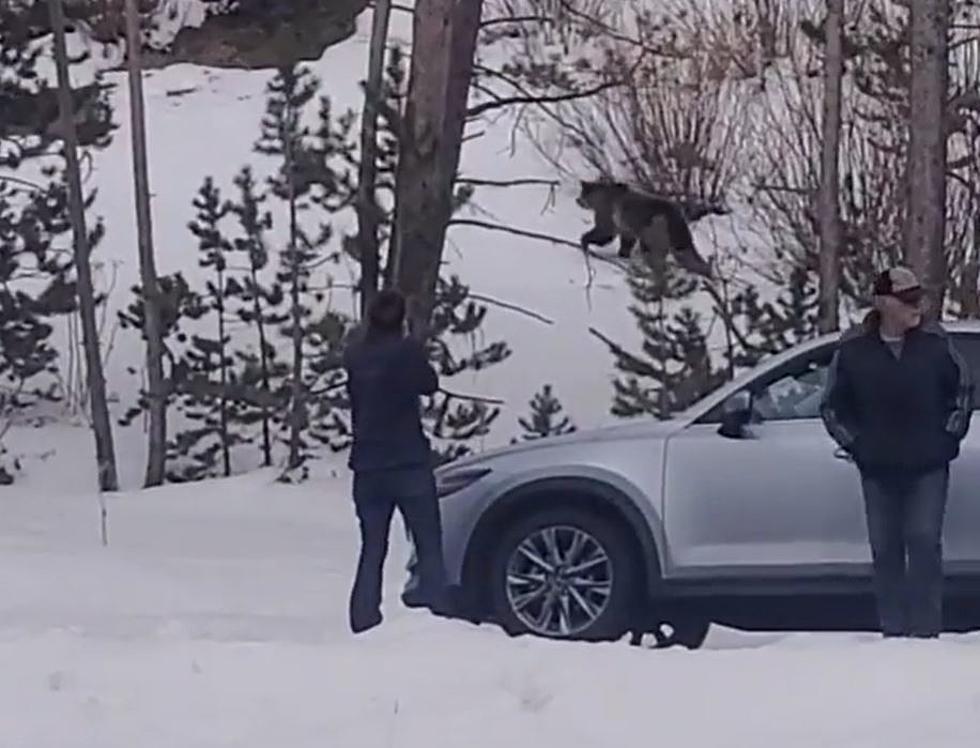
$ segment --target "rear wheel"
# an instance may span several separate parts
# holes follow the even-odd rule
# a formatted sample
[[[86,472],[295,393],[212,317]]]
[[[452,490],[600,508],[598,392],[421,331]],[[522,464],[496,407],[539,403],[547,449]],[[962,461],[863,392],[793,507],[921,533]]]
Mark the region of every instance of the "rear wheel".
[[[599,640],[620,638],[630,626],[639,575],[631,538],[619,525],[603,516],[572,507],[540,511],[519,519],[506,530],[490,561],[493,606],[496,619],[511,633],[529,633],[549,638]]]

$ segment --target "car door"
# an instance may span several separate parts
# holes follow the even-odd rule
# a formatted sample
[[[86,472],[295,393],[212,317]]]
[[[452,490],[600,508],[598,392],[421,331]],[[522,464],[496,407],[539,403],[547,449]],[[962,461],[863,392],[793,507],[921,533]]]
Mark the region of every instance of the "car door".
[[[664,497],[665,528],[669,547],[668,574],[676,577],[804,575],[866,573],[870,561],[858,473],[853,463],[842,456],[819,418],[819,404],[833,349],[832,343],[810,350],[754,378],[746,388],[751,395],[753,419],[740,439],[720,435],[718,417],[703,417],[669,439],[666,450]]]
[[[949,497],[944,532],[944,552],[947,573],[951,575],[965,574],[980,575],[980,420],[975,415],[970,430],[961,445],[960,456],[951,464]],[[953,334],[955,345],[970,367],[974,382],[978,387],[974,395],[974,413],[980,404],[980,335],[963,333]]]

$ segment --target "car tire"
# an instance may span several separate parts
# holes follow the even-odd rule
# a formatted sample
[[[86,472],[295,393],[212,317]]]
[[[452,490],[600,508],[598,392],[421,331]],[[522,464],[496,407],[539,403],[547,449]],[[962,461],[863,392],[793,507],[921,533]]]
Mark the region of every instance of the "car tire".
[[[489,568],[494,619],[511,635],[532,634],[549,638],[597,641],[620,639],[632,624],[639,574],[633,540],[619,524],[604,516],[574,507],[542,510],[522,517],[507,527],[491,554]],[[560,618],[571,619],[576,623],[566,631],[545,631],[528,622],[528,618],[539,618],[544,602],[540,598],[521,611],[516,610],[517,592],[528,595],[512,581],[520,575],[511,573],[524,568],[513,566],[528,561],[521,552],[522,545],[532,540],[536,548],[541,548],[545,534],[551,529],[556,533],[556,542],[565,551],[571,551],[576,533],[588,538],[582,551],[584,557],[594,561],[603,556],[607,560],[590,568],[587,573],[591,578],[580,577],[583,586],[577,588],[578,595],[555,592],[554,606],[559,608],[550,619],[560,628]],[[589,616],[580,602],[584,596],[593,609],[601,608],[588,625],[582,625]],[[607,595],[599,588],[607,582],[609,590]],[[566,582],[567,587],[577,586],[573,582]]]

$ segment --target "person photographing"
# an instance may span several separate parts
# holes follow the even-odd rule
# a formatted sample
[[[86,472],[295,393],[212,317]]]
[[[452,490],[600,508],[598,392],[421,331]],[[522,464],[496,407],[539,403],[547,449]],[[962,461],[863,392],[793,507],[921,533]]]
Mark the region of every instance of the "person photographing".
[[[361,548],[349,608],[351,630],[358,634],[381,624],[383,567],[387,555],[389,533],[394,511],[397,507],[414,540],[418,556],[420,584],[415,596],[418,605],[441,615],[446,610],[447,586],[443,554],[441,521],[433,469],[432,449],[421,424],[420,397],[434,394],[439,387],[438,375],[428,361],[423,344],[405,334],[406,300],[396,290],[382,290],[368,310],[366,329],[345,350],[344,363],[352,414],[353,442],[348,463],[354,473],[353,496],[361,534]]]

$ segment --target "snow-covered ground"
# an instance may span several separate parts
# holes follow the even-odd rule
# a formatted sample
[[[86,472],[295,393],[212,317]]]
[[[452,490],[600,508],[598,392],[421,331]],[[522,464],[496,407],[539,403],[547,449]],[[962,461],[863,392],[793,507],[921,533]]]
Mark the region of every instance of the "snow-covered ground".
[[[870,634],[750,634],[714,628],[703,650],[650,650],[621,644],[587,645],[509,638],[494,627],[440,620],[400,608],[397,599],[406,553],[401,527],[394,527],[384,626],[358,639],[346,632],[345,605],[357,544],[346,470],[319,462],[315,479],[298,488],[276,484],[267,472],[211,483],[120,495],[108,500],[109,546],[100,544],[98,499],[69,487],[79,468],[64,458],[51,457],[46,471],[33,470],[30,490],[3,492],[0,540],[0,745],[4,748],[321,748],[596,747],[658,744],[698,747],[970,748],[980,742],[980,636],[949,636],[938,642],[885,642]],[[48,435],[60,447],[77,437],[67,430]]]

